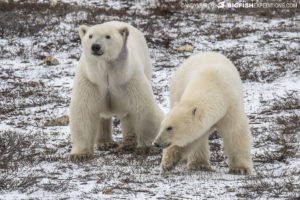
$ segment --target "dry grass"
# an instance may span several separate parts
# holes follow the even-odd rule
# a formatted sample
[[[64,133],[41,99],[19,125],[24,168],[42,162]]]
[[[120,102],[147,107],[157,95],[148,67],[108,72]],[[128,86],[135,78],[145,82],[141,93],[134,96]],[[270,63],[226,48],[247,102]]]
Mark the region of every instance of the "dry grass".
[[[59,105],[63,104],[64,105],[69,105],[70,100],[66,98],[61,96],[59,90],[48,86],[46,87],[43,81],[24,81],[20,78],[13,74],[12,69],[8,69],[1,71],[7,74],[3,79],[8,81],[6,81],[6,85],[0,86],[0,119],[4,119],[9,116],[23,115],[24,114],[23,110],[27,108],[40,106],[50,104],[54,102]]]
[[[178,0],[169,1],[159,0],[156,7],[150,8],[148,14],[142,14],[129,8],[135,2],[128,2],[127,6],[119,10],[111,8],[106,9],[60,3],[53,7],[48,3],[11,3],[0,2],[0,38],[9,40],[8,45],[0,47],[0,58],[7,59],[14,57],[19,57],[25,60],[36,59],[42,59],[47,55],[57,52],[64,52],[70,49],[79,49],[80,44],[77,27],[82,24],[92,25],[113,19],[130,22],[144,32],[151,51],[159,49],[159,55],[154,58],[154,70],[170,74],[178,64],[191,54],[174,51],[175,47],[185,44],[201,44],[207,42],[214,44],[219,41],[232,40],[240,42],[238,46],[226,48],[220,47],[204,47],[198,45],[194,53],[198,51],[213,50],[221,52],[228,56],[234,63],[239,71],[243,80],[251,82],[272,82],[296,70],[299,65],[297,58],[298,52],[290,49],[288,45],[282,43],[283,39],[271,33],[284,34],[287,30],[297,33],[300,29],[296,24],[281,24],[275,27],[270,27],[268,31],[246,26],[239,26],[239,22],[245,17],[252,16],[252,20],[267,24],[272,17],[279,17],[283,19],[299,15],[299,11],[291,9],[260,10],[256,8],[246,13],[243,9],[231,10],[236,16],[231,18],[227,16],[228,10],[217,11],[213,10],[205,10],[187,14]],[[72,164],[64,161],[71,147],[69,138],[59,139],[60,132],[51,135],[41,132],[34,134],[23,134],[16,129],[15,131],[0,131],[0,168],[1,172],[0,181],[0,191],[19,191],[30,194],[37,190],[59,193],[74,189],[72,182],[73,176],[61,178],[62,174],[75,170],[82,169],[82,173],[75,178],[83,185],[92,180],[98,183],[91,192],[95,194],[103,193],[132,194],[144,193],[150,196],[155,195],[150,188],[158,188],[157,181],[150,178],[159,175],[152,169],[158,169],[161,155],[119,154],[114,154],[106,152],[95,152],[95,159],[85,163]],[[258,113],[251,114],[252,130],[254,140],[253,147],[260,150],[253,158],[257,174],[243,179],[245,183],[241,186],[236,186],[237,198],[278,198],[299,199],[299,189],[293,178],[299,176],[299,171],[286,168],[293,159],[299,159],[299,144],[300,122],[299,115],[300,105],[299,96],[296,91],[287,93],[283,96],[274,96],[273,100],[263,101]],[[26,81],[19,76],[14,66],[10,68],[5,67],[0,73],[0,79],[4,84],[0,88],[0,120],[9,120],[8,125],[14,128],[26,128],[31,124],[22,118],[27,115],[43,115],[44,110],[29,114],[24,110],[51,104],[67,107],[70,101],[68,97],[62,96],[60,88],[50,86],[44,80],[34,81]],[[211,160],[213,167],[222,168],[228,167],[222,146],[222,140],[215,132],[210,138]],[[241,39],[260,34],[257,49],[265,53],[250,54],[246,46],[246,42]],[[156,83],[153,88],[157,99],[162,104],[165,100],[162,94],[168,91],[168,86]],[[33,168],[44,163],[55,166],[50,173],[43,168],[28,173],[18,177],[20,171]],[[72,15],[72,19],[70,23],[74,29],[61,31],[57,27],[68,15]],[[30,37],[34,42],[35,49],[28,50],[27,46],[14,39],[20,37]],[[175,176],[182,177],[196,174],[175,171],[173,175],[159,181],[166,180],[165,184],[172,184]],[[45,79],[70,77],[74,75],[56,72],[56,68],[49,74],[45,74]],[[38,43],[50,33],[54,35],[43,47]],[[278,53],[270,54],[261,47],[268,45]],[[271,165],[282,166],[282,174],[275,169],[263,168]],[[80,55],[79,51],[71,55],[68,59],[77,60]],[[179,22],[184,22],[188,32],[180,33],[182,28]],[[175,188],[172,194],[164,197],[177,199]],[[107,166],[111,167],[102,174],[100,169]],[[34,120],[39,121],[48,116],[39,116]],[[120,122],[117,118],[114,122],[115,127],[119,126]],[[131,167],[137,175],[125,170]],[[103,182],[108,183],[106,188],[99,187]],[[290,40],[299,44],[299,39],[295,38]],[[86,193],[81,198],[89,198],[90,194]],[[205,29],[201,28],[208,24],[208,19],[212,21]],[[87,17],[78,17],[79,13]],[[210,17],[214,13],[218,17]],[[49,182],[41,182],[46,178]],[[137,187],[145,185],[149,188]],[[203,36],[207,41],[200,40]],[[176,56],[176,61],[170,62]],[[140,166],[139,172],[135,166]],[[148,24],[149,18],[153,22]],[[172,32],[172,28],[178,31]],[[140,179],[143,175],[146,179]],[[188,29],[190,27],[198,29]],[[196,1],[187,1],[191,3]]]

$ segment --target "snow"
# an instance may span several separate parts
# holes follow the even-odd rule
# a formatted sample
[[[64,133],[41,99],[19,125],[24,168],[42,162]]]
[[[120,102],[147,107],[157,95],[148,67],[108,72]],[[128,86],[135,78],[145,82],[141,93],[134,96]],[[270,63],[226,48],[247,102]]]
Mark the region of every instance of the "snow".
[[[92,9],[101,8],[119,10],[129,7],[122,15],[97,13],[93,20],[99,23],[111,20],[122,20],[136,25],[146,36],[153,64],[153,77],[152,84],[157,102],[166,114],[169,109],[169,82],[177,66],[192,54],[203,51],[218,51],[229,57],[239,70],[243,79],[243,87],[245,110],[248,116],[253,136],[253,147],[251,151],[254,161],[255,169],[252,176],[238,176],[227,174],[228,168],[224,154],[222,140],[218,138],[210,140],[212,151],[211,162],[214,172],[194,172],[186,171],[183,162],[165,177],[159,171],[160,155],[115,154],[102,151],[95,151],[95,158],[87,162],[79,163],[66,162],[66,158],[71,150],[70,131],[68,126],[43,126],[46,121],[69,113],[69,106],[76,67],[81,51],[78,30],[79,24],[90,23],[89,12],[83,9],[72,11],[59,17],[54,15],[45,27],[30,35],[17,35],[12,33],[0,38],[0,67],[0,162],[0,199],[143,199],[236,199],[251,198],[274,199],[299,198],[300,134],[299,129],[286,129],[291,132],[296,131],[294,135],[283,134],[283,129],[298,124],[288,117],[300,115],[299,104],[291,105],[291,100],[299,98],[300,91],[299,24],[299,15],[288,17],[278,16],[274,18],[241,13],[225,14],[204,10],[200,13],[195,14],[182,10],[173,15],[154,15],[150,8],[158,8],[158,2],[150,0],[129,2],[123,1],[89,1],[61,0],[67,4]],[[46,66],[43,62],[43,56],[51,56],[58,59],[60,64],[56,66]],[[175,48],[189,43],[196,47],[193,53],[177,52]],[[113,137],[116,141],[121,142],[120,128],[118,124],[114,129]],[[274,152],[282,151],[285,144],[287,149],[283,160]],[[291,124],[279,124],[278,118],[285,120]],[[234,28],[239,28],[241,32],[230,32]],[[38,0],[37,4],[50,1]],[[15,106],[15,111],[6,111]],[[290,155],[289,149],[296,152]],[[281,105],[281,110],[275,110]]]

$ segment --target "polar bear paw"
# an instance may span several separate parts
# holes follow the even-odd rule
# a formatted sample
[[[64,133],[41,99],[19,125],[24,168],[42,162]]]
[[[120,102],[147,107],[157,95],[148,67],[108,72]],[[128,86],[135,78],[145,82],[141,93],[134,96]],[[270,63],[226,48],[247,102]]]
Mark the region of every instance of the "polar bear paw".
[[[165,159],[163,158],[160,168],[161,174],[167,174],[165,173],[169,172],[174,169],[176,165],[180,160],[180,158],[170,159]]]
[[[163,162],[160,167],[160,170],[161,174],[164,174],[162,175],[166,174],[175,168],[175,167],[178,162]]]
[[[110,152],[115,153],[131,153],[135,151],[136,147],[136,145],[134,144],[130,144],[124,143],[120,145],[116,148],[110,149]]]
[[[187,164],[187,167],[186,165],[187,170],[196,171],[213,171],[210,165],[208,164],[201,163],[197,162],[191,162]]]
[[[94,156],[91,154],[70,154],[67,159],[68,161],[73,162],[82,162],[90,159]]]
[[[182,156],[180,150],[180,148],[176,146],[172,146],[172,147],[167,148],[163,154],[162,160],[160,168],[161,173],[164,174],[170,171],[175,168],[176,164],[180,161]]]
[[[251,174],[251,170],[249,168],[237,167],[235,168],[230,168],[228,173],[230,174],[241,175],[249,175]]]
[[[116,148],[118,147],[118,143],[113,141],[111,142],[102,142],[97,144],[97,149],[101,151],[110,151],[108,150]]]
[[[156,155],[161,154],[162,150],[158,148],[154,147],[142,147],[140,146],[136,148],[135,153],[138,155]]]

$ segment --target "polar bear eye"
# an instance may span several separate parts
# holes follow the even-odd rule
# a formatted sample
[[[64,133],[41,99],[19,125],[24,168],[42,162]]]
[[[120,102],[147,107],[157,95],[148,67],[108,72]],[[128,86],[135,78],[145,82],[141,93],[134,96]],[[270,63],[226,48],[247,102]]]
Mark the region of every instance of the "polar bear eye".
[[[105,39],[110,39],[112,37],[109,35],[104,36],[107,38]]]
[[[93,36],[94,35],[89,35],[90,40]]]
[[[174,128],[172,126],[168,126],[170,127],[166,127],[168,128],[165,130],[170,131]]]

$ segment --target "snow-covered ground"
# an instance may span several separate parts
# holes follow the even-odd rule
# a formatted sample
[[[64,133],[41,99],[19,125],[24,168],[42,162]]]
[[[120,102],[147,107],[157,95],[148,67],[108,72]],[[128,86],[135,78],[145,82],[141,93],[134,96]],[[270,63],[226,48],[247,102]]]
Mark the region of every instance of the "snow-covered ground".
[[[247,199],[251,198],[274,199],[300,199],[300,19],[299,8],[279,9],[255,8],[219,9],[211,2],[205,1],[198,7],[186,0],[170,2],[150,0],[146,1],[103,1],[71,0],[53,1],[40,0],[28,2],[22,1],[15,3],[0,2],[0,173],[0,199],[170,199]],[[148,43],[153,63],[153,88],[158,103],[165,113],[169,110],[168,95],[170,78],[180,63],[192,54],[203,51],[216,51],[222,53],[231,59],[239,71],[244,84],[244,95],[246,112],[249,118],[253,139],[252,153],[255,169],[252,176],[240,176],[227,174],[228,168],[224,154],[222,141],[215,132],[210,138],[212,172],[197,172],[185,171],[183,163],[167,176],[160,176],[159,169],[161,155],[117,154],[101,151],[95,151],[95,158],[87,162],[81,163],[66,162],[66,158],[71,148],[69,126],[46,126],[45,122],[67,114],[76,67],[81,51],[78,28],[82,24],[92,25],[112,20],[120,20],[134,25],[144,33]],[[114,119],[114,140],[121,142],[122,137],[118,119]],[[43,63],[44,56],[51,56],[59,60],[59,65],[49,66]],[[194,52],[180,52],[174,49],[185,44],[189,44],[195,47]]]

